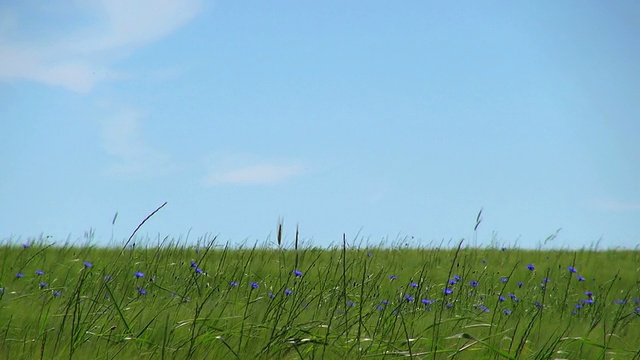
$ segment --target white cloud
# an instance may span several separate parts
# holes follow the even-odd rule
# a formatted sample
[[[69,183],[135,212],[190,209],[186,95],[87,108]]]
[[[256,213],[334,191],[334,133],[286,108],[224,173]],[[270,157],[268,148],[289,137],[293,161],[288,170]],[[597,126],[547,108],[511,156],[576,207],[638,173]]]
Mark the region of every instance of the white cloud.
[[[203,183],[208,186],[213,186],[225,184],[239,184],[248,185],[271,184],[281,182],[289,179],[302,173],[304,168],[294,165],[280,165],[264,163],[260,164],[252,165],[221,172],[215,172],[210,174],[204,178]]]
[[[640,210],[640,203],[636,202],[622,201],[611,199],[601,199],[594,202],[594,208],[601,211],[612,212],[621,212],[636,211]]]
[[[131,110],[125,110],[108,119],[103,121],[102,137],[104,149],[111,158],[111,162],[104,171],[109,176],[126,177],[155,176],[166,173],[169,169],[167,158],[163,153],[155,149],[149,145],[143,135],[141,121],[144,115]]]
[[[88,92],[99,82],[118,79],[124,77],[109,68],[112,64],[130,53],[135,47],[156,41],[181,27],[195,17],[201,9],[202,0],[137,0],[133,2],[124,0],[106,0],[83,2],[68,0],[55,3],[59,9],[43,6],[35,6],[14,1],[11,6],[4,4],[0,10],[0,20],[8,20],[0,28],[0,80],[14,80],[25,79],[50,85],[63,87],[76,92]],[[89,25],[62,33],[58,28],[33,23],[34,19],[45,20],[40,22],[57,24],[61,21],[72,21],[78,24],[91,23]]]

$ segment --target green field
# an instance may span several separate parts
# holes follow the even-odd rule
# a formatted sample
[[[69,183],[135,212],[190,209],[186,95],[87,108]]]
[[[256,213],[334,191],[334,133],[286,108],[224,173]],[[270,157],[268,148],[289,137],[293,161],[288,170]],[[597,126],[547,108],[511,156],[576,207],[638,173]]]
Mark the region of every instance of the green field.
[[[636,251],[557,250],[553,251],[488,248],[443,248],[371,247],[299,248],[227,247],[212,240],[195,247],[179,244],[124,249],[33,244],[6,244],[0,248],[0,359],[17,359],[391,359],[401,357],[421,359],[640,359],[640,253]]]

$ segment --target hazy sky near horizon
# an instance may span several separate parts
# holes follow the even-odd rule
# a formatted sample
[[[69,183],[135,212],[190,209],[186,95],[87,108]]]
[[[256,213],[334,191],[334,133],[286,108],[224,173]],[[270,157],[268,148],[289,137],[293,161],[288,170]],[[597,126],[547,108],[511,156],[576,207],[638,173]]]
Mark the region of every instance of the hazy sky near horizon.
[[[0,2],[0,240],[23,241],[42,234],[58,241],[80,239],[88,229],[94,229],[96,243],[125,240],[143,218],[166,200],[169,204],[147,222],[139,235],[196,239],[210,233],[224,242],[261,241],[274,236],[278,219],[283,218],[286,238],[291,241],[297,223],[303,239],[319,246],[340,242],[342,235],[374,243],[408,237],[414,245],[473,238],[476,214],[483,208],[483,223],[478,227],[477,242],[534,247],[561,227],[554,246],[583,247],[601,240],[601,247],[635,247],[640,245],[640,19],[640,2],[564,1],[560,2],[300,1],[201,1],[197,0],[83,1],[54,0]]]

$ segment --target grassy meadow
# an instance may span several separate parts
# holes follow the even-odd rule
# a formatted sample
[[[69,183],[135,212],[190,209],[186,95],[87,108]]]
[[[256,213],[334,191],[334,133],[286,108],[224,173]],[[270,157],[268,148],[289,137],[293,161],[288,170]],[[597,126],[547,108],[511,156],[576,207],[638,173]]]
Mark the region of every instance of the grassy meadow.
[[[640,359],[640,253],[636,251],[557,250],[551,251],[510,248],[455,248],[361,247],[338,246],[331,248],[228,247],[211,239],[196,246],[173,243],[145,247],[107,248],[7,242],[0,247],[0,359],[392,359],[402,357],[425,359]]]

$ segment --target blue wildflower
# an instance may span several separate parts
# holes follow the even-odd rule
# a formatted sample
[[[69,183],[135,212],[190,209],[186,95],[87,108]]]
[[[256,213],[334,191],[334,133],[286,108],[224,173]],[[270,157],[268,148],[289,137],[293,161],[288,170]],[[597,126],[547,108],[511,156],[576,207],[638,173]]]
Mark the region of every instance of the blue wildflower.
[[[578,282],[579,281],[585,281],[585,278],[579,275],[577,275]]]
[[[52,290],[52,295],[56,297],[58,297],[62,295],[62,293],[60,291]]]
[[[48,283],[46,282],[40,282],[39,286],[41,289],[48,286]]]
[[[452,288],[446,287],[448,288],[443,289],[443,293],[446,295],[448,295],[452,294],[453,290]]]
[[[251,282],[250,286],[251,286],[252,289],[257,289],[259,286],[260,285],[256,282]]]
[[[136,278],[140,278],[145,276],[145,274],[139,271],[138,271],[134,273],[134,275]]]
[[[389,275],[389,279],[393,281],[393,280],[397,280],[397,277],[394,275]]]
[[[302,277],[303,275],[303,273],[302,272],[298,270],[294,270],[294,275],[297,277]]]
[[[19,272],[17,272],[16,275],[17,278],[23,278],[24,276],[25,275]]]
[[[46,273],[42,270],[37,270],[34,272],[38,275],[43,275]]]
[[[140,295],[146,295],[147,293],[147,291],[141,287],[137,287],[137,289]]]
[[[533,271],[535,268],[533,264],[528,264],[527,267],[530,271]]]
[[[572,266],[568,266],[568,271],[571,273],[575,273],[577,272],[576,268]]]
[[[91,262],[85,261],[84,263],[84,267],[86,268],[90,268],[94,266],[93,265]]]
[[[511,310],[507,309],[504,309],[503,311],[506,316],[507,314],[507,316],[511,315]]]
[[[291,295],[292,293],[293,292],[289,289],[285,289],[284,294],[287,295]]]
[[[404,297],[407,302],[413,302],[415,300],[414,297],[410,296],[409,294],[405,294],[405,296]]]
[[[411,287],[416,288],[419,286],[418,283],[412,282],[410,285]]]
[[[236,287],[240,284],[239,283],[235,281],[232,281],[229,283],[231,287]]]
[[[506,283],[508,281],[508,277],[501,277],[500,280],[501,282]]]
[[[473,280],[475,281],[471,281],[470,280],[469,285],[473,287],[477,287],[479,285],[478,281]]]
[[[519,289],[520,288],[523,286],[523,283],[519,281],[516,283]]]

